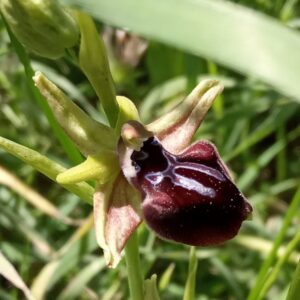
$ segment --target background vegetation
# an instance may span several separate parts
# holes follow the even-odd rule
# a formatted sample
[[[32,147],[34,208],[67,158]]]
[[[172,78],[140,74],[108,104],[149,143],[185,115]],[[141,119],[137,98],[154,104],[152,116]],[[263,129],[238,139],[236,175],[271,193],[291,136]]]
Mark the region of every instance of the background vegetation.
[[[206,77],[217,77],[225,84],[225,91],[216,101],[194,139],[208,139],[214,142],[235,176],[237,184],[254,206],[253,220],[245,222],[238,237],[220,247],[197,249],[198,265],[196,284],[196,299],[246,299],[252,289],[259,286],[257,279],[262,266],[268,275],[268,282],[263,284],[262,299],[285,299],[299,256],[299,208],[300,196],[299,192],[300,146],[299,104],[300,98],[300,9],[298,0],[278,0],[234,1],[238,6],[221,1],[180,1],[175,0],[129,1],[106,0],[98,1],[68,0],[67,3],[78,5],[94,17],[107,42],[112,72],[118,93],[130,97],[139,108],[143,120],[147,122],[160,115],[189,93],[199,79]],[[91,207],[15,158],[0,151],[0,250],[13,263],[23,279],[40,299],[99,299],[108,300],[127,299],[128,292],[125,263],[115,270],[108,270],[95,241],[90,215]],[[25,78],[23,67],[15,53],[2,22],[0,28],[0,135],[36,150],[68,167],[73,165],[58,142],[44,114],[35,101]],[[188,247],[159,240],[143,226],[140,231],[142,266],[146,278],[153,273],[157,274],[162,299],[182,299],[188,268]],[[42,71],[93,117],[105,122],[96,96],[84,76],[72,62],[65,58],[53,61],[30,55],[34,69]],[[22,299],[23,295],[4,279],[0,277],[0,299]],[[114,31],[108,24],[129,28],[145,39],[140,39]],[[275,249],[280,246],[277,257]],[[242,9],[248,6],[253,10]]]

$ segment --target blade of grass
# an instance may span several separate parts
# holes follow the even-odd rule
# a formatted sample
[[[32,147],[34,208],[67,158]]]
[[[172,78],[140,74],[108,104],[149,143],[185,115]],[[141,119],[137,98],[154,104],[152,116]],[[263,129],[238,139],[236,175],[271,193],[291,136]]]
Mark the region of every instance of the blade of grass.
[[[276,160],[276,173],[277,181],[279,182],[284,180],[286,176],[287,167],[286,154],[287,151],[285,147],[278,153]],[[281,141],[285,142],[286,138],[286,134],[285,125],[284,123],[283,125],[279,127],[276,133],[276,135],[277,141]]]
[[[297,300],[300,294],[300,260],[299,260],[295,273],[293,277],[293,279],[290,286],[286,300]]]
[[[47,199],[33,189],[29,186],[24,183],[9,171],[5,169],[0,165],[0,184],[5,185],[13,190],[20,195],[35,207],[39,210],[51,217],[59,220],[66,224],[73,225],[79,224],[75,221],[65,216]]]
[[[300,101],[300,90],[298,86],[298,79],[300,75],[300,34],[294,31],[268,16],[229,1],[191,0],[142,0],[104,0],[100,1],[96,0],[64,0],[65,3],[77,5],[94,17],[111,25],[129,29],[145,37],[159,41],[182,49],[194,54],[202,56],[233,69],[241,73],[250,75],[262,80],[271,85],[279,91]]]
[[[28,300],[33,300],[35,299],[30,291],[18,273],[14,267],[0,251],[0,274],[10,281],[13,285],[22,290],[25,296]]]
[[[160,299],[157,288],[157,275],[155,274],[153,275],[152,275],[150,279],[145,280],[144,287],[145,292],[144,295],[144,300],[160,300]]]
[[[2,207],[1,212],[10,220],[11,224],[8,228],[8,230],[19,230],[32,244],[39,255],[44,256],[42,257],[47,258],[51,257],[54,252],[53,248],[50,245],[41,235],[38,231],[35,230],[35,228],[32,228],[32,225],[28,224],[25,219],[18,215],[9,208],[11,207]]]
[[[169,265],[164,272],[163,272],[159,281],[159,285],[158,286],[160,291],[161,291],[165,290],[171,281],[171,278],[174,272],[176,264],[173,262],[169,264]]]
[[[267,258],[263,263],[261,267],[254,286],[251,291],[247,299],[250,300],[255,300],[258,298],[262,288],[267,278],[268,272],[274,261],[277,255],[278,250],[283,241],[284,237],[294,216],[297,212],[300,204],[300,188],[299,186],[290,204],[283,221],[283,224],[277,236],[274,241],[273,246]]]
[[[73,279],[69,281],[68,285],[64,288],[62,292],[57,298],[57,300],[62,300],[67,299],[69,300],[77,298],[81,295],[85,287],[93,277],[97,275],[101,276],[100,271],[104,269],[106,265],[104,258],[104,257],[99,258],[98,256],[95,260],[94,260],[80,271]]]
[[[263,259],[268,256],[272,248],[272,241],[258,237],[254,236],[246,235],[238,235],[234,240],[233,238],[232,242],[238,245],[245,247],[245,248],[259,252]],[[288,262],[295,264],[297,263],[300,253],[298,252],[293,252],[290,256],[288,260]],[[280,259],[284,254],[286,251],[286,246],[282,245],[278,249],[276,257]]]
[[[90,215],[85,221],[82,226],[78,228],[70,238],[55,254],[55,258],[45,265],[34,279],[31,288],[32,293],[36,298],[38,300],[44,299],[46,292],[73,267],[76,265],[83,254],[82,242],[84,237],[88,237],[87,245],[85,245],[85,252],[89,252],[94,251],[97,245],[93,233],[89,236],[88,234],[93,226],[93,215]]]
[[[299,137],[300,133],[300,125],[286,135],[285,139],[280,139],[273,144],[263,152],[256,159],[255,163],[247,168],[247,169],[239,179],[237,182],[238,186],[243,190],[250,186],[255,180],[259,174],[261,170],[269,164],[273,158],[284,149],[288,143],[294,140]]]
[[[242,300],[245,299],[244,294],[242,289],[239,285],[236,279],[236,278],[229,268],[218,258],[217,257],[213,257],[209,259],[211,263],[215,266],[222,275],[227,282],[229,287],[230,287],[235,295],[236,299]]]
[[[228,161],[232,159],[253,145],[257,143],[272,133],[295,113],[297,112],[297,105],[290,105],[284,108],[280,107],[271,114],[254,130],[232,151],[223,157],[224,161]]]
[[[289,257],[292,252],[297,246],[299,244],[300,238],[300,231],[298,231],[298,232],[286,247],[286,251],[284,253],[277,262],[266,280],[263,287],[262,287],[258,300],[260,300],[264,299],[267,293],[271,286],[278,276],[280,272],[282,267]]]

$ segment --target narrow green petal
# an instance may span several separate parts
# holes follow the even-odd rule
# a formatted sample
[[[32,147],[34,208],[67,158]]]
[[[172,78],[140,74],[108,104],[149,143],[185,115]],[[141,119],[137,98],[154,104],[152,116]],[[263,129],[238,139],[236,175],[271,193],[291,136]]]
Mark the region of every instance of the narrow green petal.
[[[116,173],[120,171],[118,160],[116,153],[107,151],[103,151],[98,154],[94,156],[89,156],[83,163],[65,171],[57,176],[57,182],[61,184],[71,184],[83,181],[93,180],[97,180],[98,184],[103,184],[113,178]]]

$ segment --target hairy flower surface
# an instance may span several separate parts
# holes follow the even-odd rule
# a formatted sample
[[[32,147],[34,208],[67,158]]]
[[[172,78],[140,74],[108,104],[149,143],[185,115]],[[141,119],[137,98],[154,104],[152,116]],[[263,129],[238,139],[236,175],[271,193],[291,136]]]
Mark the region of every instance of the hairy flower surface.
[[[132,153],[131,158],[136,174],[131,180],[136,188],[140,190],[143,198],[142,203],[143,215],[148,225],[161,237],[182,243],[198,246],[208,246],[222,243],[236,235],[242,223],[251,212],[252,208],[232,181],[217,152],[216,148],[210,143],[206,141],[200,141],[190,146],[181,155],[174,155],[164,149],[158,139],[151,137],[145,141],[141,149]]]

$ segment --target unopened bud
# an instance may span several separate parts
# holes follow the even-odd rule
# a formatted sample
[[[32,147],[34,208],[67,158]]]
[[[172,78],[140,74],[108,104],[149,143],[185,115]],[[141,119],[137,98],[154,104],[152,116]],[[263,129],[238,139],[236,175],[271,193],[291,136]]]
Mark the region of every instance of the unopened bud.
[[[15,34],[17,38],[24,46],[38,55],[49,58],[54,59],[61,57],[64,53],[65,49],[70,48],[76,45],[79,39],[79,30],[76,22],[68,11],[61,6],[57,0],[1,0],[0,5],[1,11],[14,34]]]

